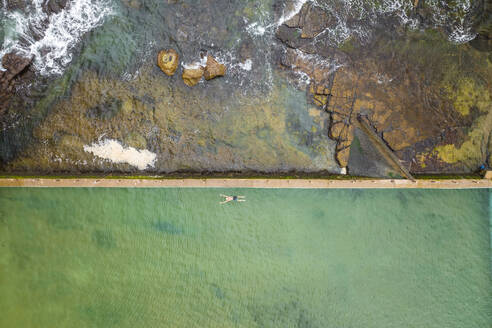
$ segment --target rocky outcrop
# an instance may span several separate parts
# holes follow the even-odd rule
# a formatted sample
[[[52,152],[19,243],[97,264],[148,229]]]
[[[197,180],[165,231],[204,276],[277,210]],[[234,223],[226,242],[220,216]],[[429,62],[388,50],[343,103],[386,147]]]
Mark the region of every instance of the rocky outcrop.
[[[355,96],[354,82],[357,81],[357,76],[343,69],[339,69],[336,73],[331,66],[325,62],[318,56],[307,56],[299,50],[287,49],[281,60],[282,65],[301,73],[307,74],[310,77],[311,83],[309,87],[309,96],[312,102],[326,111],[330,113],[331,121],[328,134],[330,138],[337,142],[335,153],[335,157],[337,161],[342,168],[347,166],[350,152],[350,148],[353,138],[353,128],[352,123],[357,113],[358,113],[355,100]]]
[[[480,51],[488,52],[492,51],[492,0],[483,0],[481,1],[477,1],[474,18],[474,28],[477,33],[477,36],[470,43],[473,47]]]
[[[226,72],[226,66],[217,62],[213,57],[207,55],[207,59],[205,67],[199,64],[200,63],[196,63],[191,67],[185,66],[184,70],[182,75],[183,81],[186,85],[192,87],[199,83],[199,82],[203,76],[206,80],[210,80],[216,77],[224,76]]]
[[[276,36],[285,46],[279,56],[280,65],[284,67],[287,75],[295,81],[309,81],[308,96],[311,102],[329,113],[331,118],[327,136],[337,141],[335,157],[342,168],[347,164],[357,115],[361,113],[366,116],[378,135],[411,171],[420,173],[441,172],[465,172],[477,167],[487,156],[483,140],[491,133],[490,125],[485,129],[483,116],[492,112],[490,104],[491,87],[489,83],[491,72],[489,63],[492,40],[490,17],[491,0],[483,0],[481,9],[477,11],[475,30],[479,35],[470,43],[474,48],[450,43],[447,32],[435,30],[414,31],[374,28],[372,38],[366,38],[363,45],[355,34],[338,45],[324,41],[328,36],[319,32],[332,25],[331,12],[323,13],[319,5],[314,9],[311,2],[306,3],[297,14],[277,29]],[[393,26],[394,22],[388,19],[386,27]]]
[[[291,28],[297,28],[301,29],[301,33],[300,37],[304,39],[309,38],[313,38],[320,34],[324,29],[333,24],[332,20],[322,8],[314,5],[310,3],[305,3],[300,12],[289,20],[285,22],[285,25]]]
[[[26,0],[7,0],[6,3],[6,9],[11,11],[18,10],[23,10],[26,8],[27,2]]]
[[[185,68],[182,75],[183,81],[186,85],[191,87],[196,85],[200,81],[203,76],[204,72],[204,68],[203,67],[200,67],[196,68]]]
[[[47,0],[43,5],[43,11],[47,13],[48,15],[52,14],[56,14],[62,11],[66,6],[68,2],[68,0]]]
[[[204,73],[204,76],[206,80],[210,80],[216,77],[223,76],[225,75],[226,71],[226,66],[223,64],[218,63],[213,57],[209,56],[207,56],[207,62]]]
[[[177,52],[173,49],[169,49],[167,50],[163,50],[159,52],[157,59],[157,64],[160,68],[166,75],[171,76],[175,73],[178,67],[179,63],[179,56]]]
[[[5,69],[5,71],[0,71],[0,115],[7,107],[8,99],[11,95],[14,83],[13,83],[16,77],[29,66],[33,59],[32,57],[24,57],[18,54],[12,52],[5,55],[2,59],[2,65]]]

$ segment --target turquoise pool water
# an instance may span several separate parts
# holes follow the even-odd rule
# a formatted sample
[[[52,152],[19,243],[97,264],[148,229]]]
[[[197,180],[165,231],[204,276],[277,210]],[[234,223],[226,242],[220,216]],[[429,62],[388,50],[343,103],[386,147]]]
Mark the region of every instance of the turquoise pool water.
[[[347,190],[189,189],[70,189],[0,188],[0,327],[338,327],[460,327],[492,327],[492,298],[490,220],[492,201],[489,190]],[[220,193],[245,195],[248,202],[220,205]]]

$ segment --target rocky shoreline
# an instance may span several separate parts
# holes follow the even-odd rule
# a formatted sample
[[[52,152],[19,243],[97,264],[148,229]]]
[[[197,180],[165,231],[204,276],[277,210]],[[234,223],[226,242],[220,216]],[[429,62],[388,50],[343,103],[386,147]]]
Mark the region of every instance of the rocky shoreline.
[[[1,65],[7,70],[0,73],[0,172],[70,172],[77,175],[86,172],[115,172],[168,174],[181,171],[208,172],[260,171],[273,173],[291,171],[343,173],[380,177],[398,177],[399,173],[377,152],[357,126],[357,116],[363,115],[378,135],[411,174],[448,173],[471,173],[490,166],[492,161],[492,103],[491,99],[492,63],[490,43],[490,3],[485,0],[465,13],[448,9],[447,23],[435,22],[436,9],[423,1],[411,2],[400,11],[382,14],[368,1],[363,9],[339,7],[347,4],[336,1],[262,1],[255,5],[238,2],[212,2],[193,7],[186,1],[169,1],[153,12],[138,1],[124,2],[120,10],[128,21],[141,22],[142,17],[164,17],[162,28],[147,32],[154,38],[148,52],[142,52],[132,72],[122,66],[126,57],[109,62],[111,56],[94,57],[107,50],[101,40],[107,40],[119,16],[109,20],[94,33],[85,36],[85,42],[61,79],[48,78],[45,86],[28,87],[42,80],[30,66],[34,58],[12,53],[4,55]],[[450,42],[466,18],[477,33],[470,41]],[[48,18],[75,4],[74,0],[59,4],[52,1],[45,5]],[[149,152],[149,163],[132,162],[144,152]],[[222,10],[224,15],[213,20],[215,10]],[[262,24],[266,17],[273,17],[274,23]],[[352,34],[342,38],[343,26]],[[39,87],[36,98],[30,95]]]

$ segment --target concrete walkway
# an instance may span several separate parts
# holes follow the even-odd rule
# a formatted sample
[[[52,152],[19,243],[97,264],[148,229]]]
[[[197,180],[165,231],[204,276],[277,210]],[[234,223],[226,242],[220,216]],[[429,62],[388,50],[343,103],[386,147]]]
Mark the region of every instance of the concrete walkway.
[[[388,180],[341,180],[319,179],[103,179],[86,179],[82,178],[68,179],[47,179],[41,178],[7,179],[0,179],[0,187],[118,187],[125,188],[132,187],[143,188],[156,187],[215,188],[290,188],[323,189],[356,188],[354,189],[391,189],[395,188],[402,189],[426,188],[435,189],[463,189],[492,188],[492,180],[486,179],[438,180]]]

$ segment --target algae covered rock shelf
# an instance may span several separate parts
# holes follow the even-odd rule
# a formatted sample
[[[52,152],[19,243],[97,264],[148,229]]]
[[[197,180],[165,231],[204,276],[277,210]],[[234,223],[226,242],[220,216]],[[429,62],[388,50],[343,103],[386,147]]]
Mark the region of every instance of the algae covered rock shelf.
[[[39,0],[33,0],[14,6],[10,0],[0,5],[0,54],[3,58],[0,97],[0,172],[39,173],[135,172],[154,173],[189,172],[311,172],[344,173],[372,176],[396,176],[397,172],[375,150],[356,124],[358,114],[367,117],[374,129],[412,173],[467,173],[490,165],[492,150],[492,109],[491,105],[492,57],[487,44],[488,2],[460,0],[449,4],[419,1],[390,1],[290,0],[234,1],[78,0],[43,5]],[[37,27],[35,32],[23,27],[26,21]],[[56,46],[46,46],[51,40],[57,40]],[[19,58],[14,66],[8,58]]]

